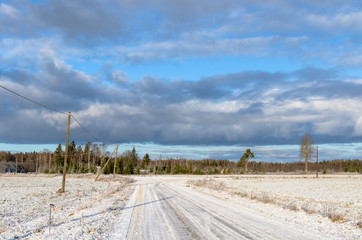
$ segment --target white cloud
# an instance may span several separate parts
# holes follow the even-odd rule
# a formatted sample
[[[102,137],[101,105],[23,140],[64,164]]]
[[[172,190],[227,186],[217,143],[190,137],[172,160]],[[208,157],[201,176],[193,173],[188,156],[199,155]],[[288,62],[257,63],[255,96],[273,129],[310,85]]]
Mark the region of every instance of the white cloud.
[[[195,99],[187,101],[182,105],[182,108],[186,111],[194,112],[217,113],[221,113],[219,114],[226,113],[235,113],[239,111],[248,107],[248,105],[246,105],[244,101],[227,101],[215,102],[204,100],[200,100]]]
[[[355,136],[362,136],[362,116],[360,117],[359,117],[354,127],[355,132],[354,133]]]
[[[116,71],[112,72],[112,78],[116,83],[121,84],[126,84],[128,82],[127,75],[123,72],[119,70],[114,70]]]
[[[4,3],[1,3],[0,6],[0,13],[1,13],[7,16],[7,17],[14,18],[18,18],[20,14],[18,10],[12,6]]]
[[[333,16],[322,15],[310,14],[307,18],[310,23],[316,27],[317,27],[325,31],[327,30],[342,31],[346,31],[346,29],[352,29],[356,31],[360,32],[360,24],[359,24],[362,20],[362,12],[352,12],[350,13],[340,13]]]

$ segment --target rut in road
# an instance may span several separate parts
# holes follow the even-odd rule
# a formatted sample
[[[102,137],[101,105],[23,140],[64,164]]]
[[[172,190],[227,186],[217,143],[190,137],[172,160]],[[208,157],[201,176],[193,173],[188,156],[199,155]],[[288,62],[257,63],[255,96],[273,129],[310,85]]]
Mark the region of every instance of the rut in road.
[[[149,183],[139,185],[135,190],[127,210],[132,210],[132,214],[128,213],[128,221],[126,216],[118,223],[118,227],[123,229],[122,239],[328,239],[328,237],[293,224],[282,221],[275,221],[264,216],[259,213],[245,208],[241,208],[223,200],[203,194],[181,184],[171,183]],[[121,239],[119,235],[115,235],[114,239]]]

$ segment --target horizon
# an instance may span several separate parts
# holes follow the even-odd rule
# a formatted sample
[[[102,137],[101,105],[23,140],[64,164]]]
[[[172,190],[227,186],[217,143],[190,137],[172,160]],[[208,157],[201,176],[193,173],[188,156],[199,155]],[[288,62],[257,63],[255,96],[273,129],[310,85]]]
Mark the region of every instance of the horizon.
[[[136,152],[141,159],[147,152],[152,160],[160,159],[181,158],[192,160],[200,160],[209,159],[222,160],[226,159],[235,162],[239,161],[239,160],[247,148],[250,148],[253,153],[254,151],[255,157],[250,161],[263,162],[283,163],[305,161],[300,159],[299,152],[300,145],[250,146],[183,146],[179,145],[171,146],[164,146],[150,143],[146,144],[135,143],[133,144],[119,144],[119,148],[118,153],[120,154],[135,147]],[[338,143],[334,144],[323,144],[319,145],[313,144],[314,147],[318,146],[319,154],[319,161],[330,161],[342,159],[347,160],[358,159],[362,152],[362,143]],[[0,143],[0,151],[15,153],[26,152],[40,152],[47,150],[54,152],[58,145],[59,144],[6,144]],[[107,152],[111,153],[115,148],[117,144],[107,145]],[[314,153],[311,162],[315,161],[316,157]],[[63,152],[65,149],[65,142],[62,146]],[[79,144],[84,148],[85,144]],[[343,152],[341,153],[341,148],[343,148]],[[77,146],[80,145],[75,142]]]

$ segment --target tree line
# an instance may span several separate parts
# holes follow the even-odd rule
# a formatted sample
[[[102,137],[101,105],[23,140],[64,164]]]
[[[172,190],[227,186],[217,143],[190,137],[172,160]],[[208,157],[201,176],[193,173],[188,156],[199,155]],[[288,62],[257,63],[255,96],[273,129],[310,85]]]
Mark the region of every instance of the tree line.
[[[141,158],[134,148],[118,154],[117,159],[113,157],[106,166],[103,173],[108,174],[113,173],[114,165],[116,163],[116,174],[222,174],[238,174],[251,173],[253,174],[293,172],[300,173],[305,172],[305,162],[300,162],[278,163],[250,161],[245,161],[245,153],[238,163],[226,159],[222,160],[211,159],[197,160],[192,160],[181,158],[171,158],[163,159],[160,157],[152,160],[147,153]],[[25,172],[61,174],[63,170],[64,156],[64,151],[60,143],[53,153],[46,149],[40,152],[18,153],[0,152],[0,159],[2,163],[12,164],[13,168],[9,168],[4,172],[15,172],[15,162],[17,162],[17,172]],[[88,143],[85,145],[76,145],[73,140],[69,145],[68,154],[67,173],[97,173],[105,164],[108,161],[110,153],[106,150],[107,146],[105,143],[97,144]],[[355,172],[362,173],[362,161],[357,159],[350,160],[340,159],[329,161],[320,161],[318,166],[315,162],[309,162],[308,172],[316,172],[317,166],[321,173],[348,172]]]

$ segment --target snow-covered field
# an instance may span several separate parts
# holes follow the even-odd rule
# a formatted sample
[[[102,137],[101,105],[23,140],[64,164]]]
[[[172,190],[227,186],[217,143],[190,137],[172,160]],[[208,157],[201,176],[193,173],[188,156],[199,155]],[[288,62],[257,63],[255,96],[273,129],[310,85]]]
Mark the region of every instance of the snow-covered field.
[[[113,225],[132,190],[129,186],[131,179],[117,176],[114,180],[108,177],[101,177],[100,181],[94,182],[94,175],[72,176],[67,176],[65,188],[66,194],[57,193],[62,184],[62,176],[32,175],[21,175],[16,177],[13,175],[2,175],[0,178],[0,239],[107,239],[107,237],[112,230]],[[50,204],[54,204],[56,210],[52,210],[52,223],[49,236],[49,220]]]
[[[62,182],[62,176],[34,175],[0,175],[0,239],[115,239],[119,237],[127,239],[146,239],[150,236],[155,239],[193,239],[197,236],[209,239],[220,238],[241,239],[237,236],[248,236],[253,239],[268,239],[295,235],[302,239],[315,239],[314,235],[319,239],[362,239],[362,175],[324,175],[317,179],[311,175],[240,175],[234,176],[224,175],[202,176],[187,175],[169,176],[145,176],[123,177],[101,176],[101,181],[94,182],[95,175],[68,175],[66,182],[66,194],[57,194]],[[52,211],[52,224],[49,235],[49,218],[50,204],[54,204],[56,209]],[[262,236],[266,228],[270,235]],[[249,221],[250,227],[244,221]]]
[[[271,216],[306,226],[343,239],[362,239],[362,175],[320,175],[318,179],[313,175],[252,175],[220,176],[195,177],[190,177],[189,183],[209,193],[210,189],[220,193],[226,198],[231,201],[240,201],[240,198],[250,200],[245,202],[249,207],[266,213]]]

